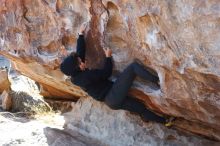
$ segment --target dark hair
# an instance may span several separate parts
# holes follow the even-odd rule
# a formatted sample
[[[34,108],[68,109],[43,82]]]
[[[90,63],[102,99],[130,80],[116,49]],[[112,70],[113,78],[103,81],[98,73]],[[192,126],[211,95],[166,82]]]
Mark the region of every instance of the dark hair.
[[[79,64],[78,60],[78,56],[79,57],[77,53],[73,52],[71,54],[64,59],[60,66],[60,69],[65,75],[70,76],[74,76],[80,72]]]

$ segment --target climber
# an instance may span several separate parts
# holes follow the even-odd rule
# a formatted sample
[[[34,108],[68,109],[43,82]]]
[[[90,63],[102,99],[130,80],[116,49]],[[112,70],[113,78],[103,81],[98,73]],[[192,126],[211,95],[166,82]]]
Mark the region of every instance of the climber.
[[[80,27],[79,36],[77,42],[77,49],[76,53],[71,53],[68,57],[64,59],[60,66],[61,71],[66,75],[71,76],[71,82],[79,86],[84,90],[92,97],[97,100],[105,102],[109,107],[116,110],[121,109],[127,110],[138,114],[145,120],[149,121],[153,121],[165,124],[167,126],[171,126],[172,121],[168,119],[168,120],[163,117],[157,115],[146,108],[144,104],[135,98],[127,96],[127,94],[136,76],[138,76],[146,80],[156,83],[160,80],[158,77],[153,75],[148,71],[143,66],[136,62],[131,63],[121,74],[117,80],[114,83],[108,79],[112,74],[113,63],[112,62],[112,51],[109,49],[104,49],[105,57],[106,55],[104,66],[102,69],[88,69],[86,64],[85,57],[86,47],[84,37],[84,32],[86,28],[86,24],[84,24]]]

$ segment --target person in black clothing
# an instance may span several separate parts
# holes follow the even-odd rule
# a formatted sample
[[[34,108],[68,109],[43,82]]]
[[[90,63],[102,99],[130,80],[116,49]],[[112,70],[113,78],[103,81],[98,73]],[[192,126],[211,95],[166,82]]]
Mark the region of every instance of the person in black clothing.
[[[114,83],[108,79],[112,74],[113,65],[112,60],[112,53],[110,49],[104,49],[106,56],[103,69],[91,69],[91,70],[86,67],[85,58],[86,47],[84,38],[83,33],[85,29],[85,25],[83,25],[80,30],[78,39],[77,40],[77,49],[76,53],[71,53],[71,55],[64,59],[60,66],[61,71],[66,75],[71,76],[71,82],[79,86],[90,95],[90,96],[99,101],[105,102],[109,107],[116,110],[121,109],[127,110],[139,114],[145,120],[149,121],[153,121],[169,125],[171,124],[165,118],[157,115],[146,108],[144,104],[135,98],[127,96],[127,94],[136,76],[138,76],[146,80],[153,82],[158,82],[159,78],[153,75],[143,66],[136,62],[131,63],[120,75],[118,79]]]

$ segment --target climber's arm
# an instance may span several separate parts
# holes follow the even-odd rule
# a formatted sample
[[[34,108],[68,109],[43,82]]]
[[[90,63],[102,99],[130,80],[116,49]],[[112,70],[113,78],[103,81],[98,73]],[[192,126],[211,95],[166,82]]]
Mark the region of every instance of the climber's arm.
[[[84,61],[85,63],[85,59],[86,47],[84,36],[84,33],[86,29],[87,23],[83,23],[80,27],[79,33],[78,31],[79,36],[77,40],[77,53],[81,59],[83,63]]]
[[[83,63],[84,61],[85,63],[85,59],[86,47],[84,37],[84,35],[83,34],[79,34],[79,36],[77,40],[77,53],[81,59]]]
[[[101,81],[108,79],[112,74],[113,65],[112,58],[112,51],[109,49],[104,49],[106,57],[105,59],[104,66],[104,67],[100,69],[96,69],[90,70],[90,74],[87,76],[86,77],[86,81],[84,81],[85,83],[90,84],[91,84]]]

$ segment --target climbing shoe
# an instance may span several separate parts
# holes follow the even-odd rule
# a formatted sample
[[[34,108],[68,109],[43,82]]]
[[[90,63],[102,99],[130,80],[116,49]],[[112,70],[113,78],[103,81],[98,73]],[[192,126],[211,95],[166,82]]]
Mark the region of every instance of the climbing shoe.
[[[167,127],[171,127],[176,119],[175,117],[171,117],[167,119],[165,125]]]

